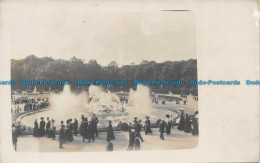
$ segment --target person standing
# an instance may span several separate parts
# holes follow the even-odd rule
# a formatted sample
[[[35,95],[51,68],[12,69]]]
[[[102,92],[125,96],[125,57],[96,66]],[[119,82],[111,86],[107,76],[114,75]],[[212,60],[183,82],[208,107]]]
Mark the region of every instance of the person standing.
[[[72,123],[72,119],[69,119],[69,140],[72,141],[73,141],[73,132],[74,124]]]
[[[36,119],[34,123],[34,127],[33,134],[34,137],[38,137],[39,135],[39,131],[37,119]]]
[[[166,122],[166,133],[168,136],[171,132],[171,122],[170,115],[168,114],[166,114],[166,119],[167,117]]]
[[[59,134],[59,147],[60,149],[63,148],[62,144],[63,144],[65,137],[65,126],[63,125],[63,121],[61,121],[61,128]]]
[[[185,123],[184,132],[189,133],[191,133],[191,124],[190,119],[188,115],[189,114],[186,114]]]
[[[95,132],[95,123],[94,125],[92,121],[89,121],[89,126],[87,131],[87,135],[88,141],[89,143],[92,138],[93,142],[95,141],[95,134],[94,136]]]
[[[73,120],[69,119],[65,122],[67,123],[65,131],[65,140],[69,142],[73,141],[73,137],[71,127],[71,121]]]
[[[113,128],[112,125],[112,122],[113,121],[109,120],[109,125],[107,131],[107,140],[110,140],[108,141],[113,140],[115,139]]]
[[[52,119],[51,122],[51,127],[49,132],[48,137],[53,139],[54,140],[56,136],[55,137],[55,132],[56,128],[54,122],[55,124],[55,120]]]
[[[180,120],[177,128],[182,131],[184,130],[185,125],[184,112],[182,112],[180,116]]]
[[[163,120],[160,120],[159,125],[160,139],[163,140],[164,140],[164,134],[163,136],[164,131],[164,127],[165,127]]]
[[[77,136],[78,126],[78,122],[76,118],[74,120],[73,126],[74,132],[74,136]]]
[[[193,123],[192,135],[194,136],[199,135],[198,125],[197,118],[194,118]]]
[[[151,133],[152,135],[151,124],[151,123],[149,119],[149,116],[146,116],[145,127],[145,135],[148,135],[146,134]]]
[[[97,125],[99,121],[97,117],[96,117],[94,113],[91,119],[93,127],[94,133],[96,133],[96,137],[98,137],[98,134]]]
[[[46,131],[46,135],[48,135],[50,130],[50,126],[51,124],[48,116],[47,118]]]
[[[18,128],[14,125],[16,124],[12,124],[12,140],[14,147],[15,151],[17,151],[17,145],[19,133]]]
[[[41,118],[40,127],[39,136],[44,136],[45,134],[45,126],[46,124],[44,120],[43,119],[45,118],[41,117],[40,120]]]
[[[136,134],[140,139],[143,143],[144,141],[141,135],[142,125],[141,124],[141,120],[138,121],[140,122],[136,121],[134,122],[136,123],[135,126]]]
[[[80,131],[80,133],[82,137],[83,142],[85,142],[85,140],[87,137],[87,131],[88,127],[87,118],[83,118],[79,129]]]

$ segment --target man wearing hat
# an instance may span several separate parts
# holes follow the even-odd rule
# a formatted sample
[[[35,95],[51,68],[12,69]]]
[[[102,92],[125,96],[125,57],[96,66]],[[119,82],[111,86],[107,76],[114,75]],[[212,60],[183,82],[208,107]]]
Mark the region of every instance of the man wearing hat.
[[[151,123],[149,119],[149,116],[146,116],[145,127],[145,135],[148,135],[146,134],[151,133],[152,135],[151,124]]]
[[[45,126],[46,124],[44,120],[44,117],[39,118],[41,119],[40,126],[40,130],[39,134],[40,136],[44,136],[45,134]]]
[[[164,130],[165,125],[163,121],[164,120],[160,120],[159,125],[160,139],[164,140],[164,134],[163,136]]]

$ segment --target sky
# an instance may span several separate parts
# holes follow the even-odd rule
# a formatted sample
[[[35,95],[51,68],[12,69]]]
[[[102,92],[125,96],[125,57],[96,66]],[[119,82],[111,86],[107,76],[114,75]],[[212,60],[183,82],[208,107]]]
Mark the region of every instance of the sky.
[[[9,7],[2,6],[2,13],[1,21],[2,23],[0,27],[2,38],[6,38],[1,44],[8,48],[7,53],[14,59],[22,59],[29,55],[33,54],[38,57],[43,57],[47,56],[56,59],[69,59],[74,56],[78,58],[83,59],[87,62],[94,58],[100,65],[106,65],[112,61],[116,61],[120,65],[125,65],[134,62],[138,64],[144,60],[160,62],[168,61],[185,60],[192,58],[196,58],[196,42],[195,19],[191,12],[175,12],[155,10],[149,11],[135,11],[109,10],[89,10],[83,6],[78,5],[76,9],[68,6],[55,6],[56,4],[50,6],[40,5],[18,5],[18,3],[7,6]],[[15,12],[7,12],[11,7]]]

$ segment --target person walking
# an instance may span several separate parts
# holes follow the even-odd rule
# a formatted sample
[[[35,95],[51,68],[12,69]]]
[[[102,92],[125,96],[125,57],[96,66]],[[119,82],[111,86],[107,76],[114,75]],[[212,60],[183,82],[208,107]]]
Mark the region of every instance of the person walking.
[[[165,126],[163,120],[160,120],[159,125],[160,139],[163,140],[164,140],[164,136],[163,133],[164,135],[164,130]]]

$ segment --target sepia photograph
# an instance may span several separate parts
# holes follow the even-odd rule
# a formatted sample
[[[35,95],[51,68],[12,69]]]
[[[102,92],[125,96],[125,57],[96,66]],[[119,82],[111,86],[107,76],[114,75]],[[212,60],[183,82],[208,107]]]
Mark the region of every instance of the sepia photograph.
[[[260,4],[258,0],[196,0],[192,1],[174,0],[157,1],[153,0],[124,1],[114,0],[65,0],[61,1],[51,0],[25,0],[21,1],[11,0],[1,0],[0,5],[0,163],[76,163],[80,162],[97,163],[110,163],[205,162],[259,162],[260,158],[260,119],[259,114],[260,86],[260,43],[259,36]]]
[[[61,17],[60,13],[36,12],[23,13],[18,16],[21,18],[30,17],[11,29],[15,47],[11,60],[11,80],[16,82],[11,89],[12,138],[15,152],[67,152],[152,150],[166,150],[195,148],[198,143],[199,128],[198,95],[197,85],[190,85],[190,80],[197,81],[196,39],[194,17],[190,11],[173,11],[159,10],[151,12],[90,12],[70,13],[69,17]],[[23,26],[27,28],[21,31],[17,29]],[[30,36],[24,39],[29,32]]]

